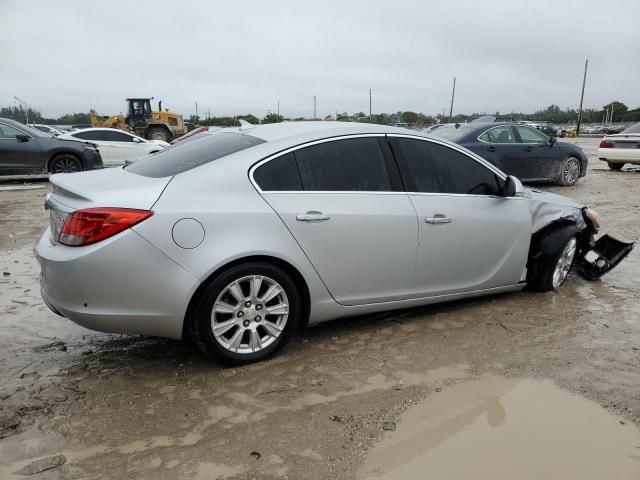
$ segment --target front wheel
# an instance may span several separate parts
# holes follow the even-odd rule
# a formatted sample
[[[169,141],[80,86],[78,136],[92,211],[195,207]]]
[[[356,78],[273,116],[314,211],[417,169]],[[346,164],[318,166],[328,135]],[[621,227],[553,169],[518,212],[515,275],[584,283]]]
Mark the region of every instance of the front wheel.
[[[228,364],[246,364],[264,359],[274,354],[287,343],[300,320],[302,312],[301,297],[295,285],[289,276],[280,269],[267,263],[252,262],[233,267],[210,281],[199,298],[192,319],[192,335],[201,351],[210,357]]]
[[[53,174],[64,173],[72,173],[82,171],[83,167],[81,162],[78,158],[73,155],[69,154],[61,154],[52,159],[49,165],[49,172]]]
[[[573,157],[567,157],[562,163],[560,170],[560,175],[558,181],[559,184],[563,186],[572,186],[576,184],[580,177],[581,173],[581,166],[580,162],[577,158]]]
[[[546,291],[557,290],[564,282],[574,262],[578,246],[576,231],[575,227],[571,226],[550,232],[541,240],[541,244],[535,257],[529,260],[526,283],[531,289],[542,292]]]
[[[149,130],[147,136],[148,140],[160,140],[166,142],[170,142],[173,138],[172,134],[164,127],[154,127]]]
[[[623,168],[624,164],[623,163],[607,162],[608,166],[611,170],[618,171],[619,171]]]

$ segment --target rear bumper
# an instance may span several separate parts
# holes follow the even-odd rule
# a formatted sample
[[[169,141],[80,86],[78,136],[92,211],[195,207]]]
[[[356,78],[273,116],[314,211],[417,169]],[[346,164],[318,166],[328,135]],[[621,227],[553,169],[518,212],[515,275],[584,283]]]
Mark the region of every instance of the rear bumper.
[[[602,161],[606,161],[614,163],[631,163],[640,164],[640,149],[599,148],[598,151],[598,158]]]
[[[183,323],[189,300],[200,282],[133,231],[128,230],[102,242],[84,247],[67,247],[60,245],[52,245],[49,239],[50,233],[48,228],[37,242],[35,249],[37,259],[41,266],[41,290],[43,299],[51,310],[89,329],[106,332],[149,335],[177,339],[181,338]]]

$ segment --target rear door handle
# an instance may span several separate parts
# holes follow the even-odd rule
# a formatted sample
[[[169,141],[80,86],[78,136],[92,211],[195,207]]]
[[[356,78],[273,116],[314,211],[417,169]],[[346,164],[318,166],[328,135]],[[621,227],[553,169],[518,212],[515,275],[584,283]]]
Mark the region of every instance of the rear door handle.
[[[433,217],[425,217],[425,222],[431,224],[444,224],[451,223],[452,219],[441,214],[437,214]]]
[[[309,211],[304,214],[300,214],[295,217],[297,221],[313,222],[320,221],[325,221],[330,219],[330,216],[319,211]]]

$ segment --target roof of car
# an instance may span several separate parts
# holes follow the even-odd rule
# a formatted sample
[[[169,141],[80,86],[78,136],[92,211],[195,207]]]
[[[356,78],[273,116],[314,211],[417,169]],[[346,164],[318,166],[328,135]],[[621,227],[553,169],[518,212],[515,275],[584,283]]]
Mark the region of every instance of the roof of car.
[[[263,139],[268,142],[280,140],[292,137],[304,136],[306,137],[315,136],[322,138],[344,135],[375,133],[399,133],[417,135],[423,136],[423,133],[413,130],[383,125],[349,122],[323,121],[302,121],[298,122],[285,122],[234,128],[233,130]]]

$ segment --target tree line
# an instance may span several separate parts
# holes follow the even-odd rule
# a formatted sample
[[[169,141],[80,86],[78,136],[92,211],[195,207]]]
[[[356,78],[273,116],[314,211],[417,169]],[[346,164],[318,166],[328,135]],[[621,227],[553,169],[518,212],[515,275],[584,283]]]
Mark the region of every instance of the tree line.
[[[399,111],[395,113],[374,113],[371,117],[363,112],[351,113],[346,112],[330,115],[317,120],[333,120],[355,122],[369,122],[386,125],[397,124],[405,124],[416,127],[427,126],[437,123],[446,122],[468,122],[488,113],[474,113],[470,115],[458,114],[451,118],[439,114],[433,116],[411,111]],[[30,108],[26,109],[21,106],[0,107],[0,118],[8,118],[24,123],[36,123],[56,125],[90,124],[89,113],[68,113],[56,118],[46,118],[38,110]],[[620,101],[613,101],[599,109],[584,109],[582,113],[582,123],[602,123],[610,115],[614,123],[634,123],[640,121],[640,107],[630,109]],[[491,114],[501,119],[524,120],[562,124],[576,124],[578,113],[576,109],[562,109],[556,105],[551,105],[546,108],[532,113],[515,112],[507,113],[496,112]],[[310,119],[302,117],[289,118],[278,114],[270,113],[261,118],[249,113],[244,115],[200,118],[193,115],[187,119],[196,125],[228,127],[240,125],[239,120],[244,120],[254,124],[276,123],[286,120],[301,121]]]

